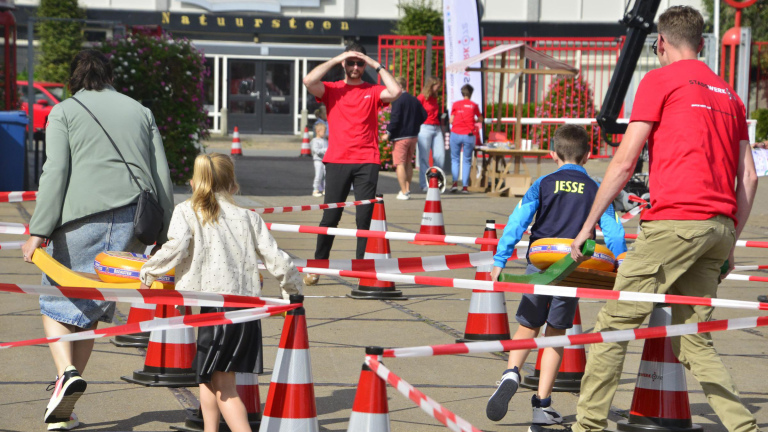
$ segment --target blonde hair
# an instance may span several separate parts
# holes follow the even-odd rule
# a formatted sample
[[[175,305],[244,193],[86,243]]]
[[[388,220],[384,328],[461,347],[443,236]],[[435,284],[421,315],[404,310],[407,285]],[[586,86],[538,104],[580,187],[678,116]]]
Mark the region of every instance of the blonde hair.
[[[421,93],[426,99],[437,96],[437,92],[433,90],[433,86],[439,83],[438,79],[433,76],[426,78],[422,88]]]
[[[395,79],[396,82],[402,87],[403,91],[405,91],[408,83],[406,78],[402,76],[397,76]]]
[[[201,224],[215,223],[220,213],[220,207],[215,194],[221,194],[228,202],[233,202],[232,195],[240,189],[235,177],[234,165],[230,157],[219,153],[199,154],[195,160],[192,182],[193,192],[191,200],[193,211],[202,217]]]
[[[327,130],[326,126],[324,123],[320,122],[316,122],[313,127],[315,134],[316,138],[320,136],[320,131],[321,129],[324,135]]]

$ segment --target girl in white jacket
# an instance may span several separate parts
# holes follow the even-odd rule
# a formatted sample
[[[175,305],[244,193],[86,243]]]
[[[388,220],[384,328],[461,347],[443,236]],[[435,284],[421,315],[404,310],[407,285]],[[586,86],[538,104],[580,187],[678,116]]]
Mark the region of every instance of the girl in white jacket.
[[[239,188],[235,178],[233,161],[227,156],[215,153],[196,156],[191,184],[193,196],[175,207],[168,231],[168,240],[162,247],[141,269],[142,288],[147,288],[155,280],[175,267],[176,289],[254,296],[259,296],[262,290],[257,260],[262,260],[268,272],[278,279],[285,299],[291,294],[301,294],[303,288],[301,278],[288,254],[279,249],[263,220],[254,212],[235,205],[232,196]],[[240,324],[203,327],[198,329],[197,352],[194,362],[200,387],[201,409],[206,430],[217,430],[220,412],[232,432],[250,431],[246,409],[236,390],[235,372],[262,373],[262,340],[260,320]],[[201,313],[229,311],[234,309],[201,307]]]

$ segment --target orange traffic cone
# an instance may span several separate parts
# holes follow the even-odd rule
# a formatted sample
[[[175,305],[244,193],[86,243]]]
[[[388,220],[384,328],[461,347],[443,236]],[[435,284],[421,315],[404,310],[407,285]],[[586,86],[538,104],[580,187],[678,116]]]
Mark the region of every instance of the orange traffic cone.
[[[308,127],[305,127],[302,139],[300,154],[300,157],[307,156],[307,157],[311,157],[311,151],[309,135]]]
[[[242,156],[242,149],[240,140],[239,135],[238,127],[236,125],[234,128],[233,135],[233,139],[231,149],[231,155],[234,156]]]
[[[151,331],[143,370],[134,371],[132,377],[126,376],[121,377],[124,381],[147,386],[182,387],[197,386],[196,373],[192,366],[196,351],[196,344],[194,328],[190,327],[176,330]],[[174,306],[164,305],[158,305],[155,314],[156,318],[167,318],[181,315]],[[185,315],[191,314],[191,308],[186,307]]]
[[[309,350],[308,336],[304,307],[299,308],[288,311],[284,325],[260,428],[259,432],[290,432],[294,431],[319,432]],[[304,298],[300,295],[290,295],[291,303],[302,303]]]
[[[238,395],[245,405],[248,416],[248,420],[252,430],[258,430],[261,422],[261,411],[258,382],[258,375],[251,373],[236,373],[236,383]],[[189,410],[188,418],[183,426],[170,426],[170,429],[187,432],[204,432],[204,420],[200,408],[194,410]],[[219,423],[219,432],[228,432],[231,431],[222,417]]]
[[[401,291],[395,289],[394,282],[381,281],[370,279],[360,279],[357,289],[352,290],[348,297],[358,299],[375,299],[406,300]],[[369,238],[366,244],[366,248],[364,259],[387,259],[391,258],[389,239]],[[386,217],[384,203],[383,199],[374,203],[374,208],[370,228],[371,231],[387,231]],[[377,193],[376,198],[383,198],[383,195]]]
[[[583,345],[565,346],[558,374],[554,382],[553,391],[566,392],[572,392],[576,393],[580,392],[581,380],[585,372],[586,360],[586,352]],[[539,383],[542,354],[543,350],[539,348],[535,368],[534,375],[524,377],[520,385],[526,388],[537,390]],[[573,327],[566,331],[566,336],[577,335],[582,333],[582,327],[579,307],[577,306],[576,313],[574,318]]]
[[[628,421],[618,422],[617,429],[624,432],[703,431],[702,426],[692,423],[684,368],[673,353],[671,339],[669,337],[649,339],[645,341]],[[656,304],[650,318],[649,327],[664,326],[671,325],[671,309],[662,304]]]
[[[365,364],[363,364],[350,418],[347,432],[390,432],[390,424],[386,386],[385,382]],[[366,347],[366,356],[376,356],[380,362],[383,349],[378,347]]]
[[[459,342],[501,340],[510,339],[510,332],[508,315],[506,309],[505,296],[503,292],[491,292],[473,289],[465,330],[464,338],[456,340]],[[491,281],[491,272],[493,264],[485,266],[477,266],[475,280]],[[487,220],[483,238],[492,239],[497,239],[497,233],[494,220]],[[488,251],[496,254],[496,245],[481,245],[481,251]]]
[[[426,175],[428,179],[428,189],[426,197],[426,202],[419,234],[442,235],[446,235],[445,231],[438,182],[438,174],[436,168],[430,168]],[[423,245],[450,245],[441,241],[435,241],[415,240],[408,243]]]
[[[115,336],[111,341],[111,343],[118,347],[128,347],[147,348],[150,335],[150,332],[143,332],[132,334]],[[154,305],[143,303],[133,303],[130,308],[128,317],[127,324],[133,324],[153,319],[154,317],[156,306]]]

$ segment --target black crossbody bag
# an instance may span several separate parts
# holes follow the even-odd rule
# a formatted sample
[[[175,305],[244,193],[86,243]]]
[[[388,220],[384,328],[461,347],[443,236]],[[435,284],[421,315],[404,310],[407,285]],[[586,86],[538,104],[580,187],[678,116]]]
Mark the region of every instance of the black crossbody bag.
[[[136,212],[134,219],[134,236],[145,245],[150,245],[155,244],[163,227],[163,218],[164,212],[157,199],[149,189],[144,189],[140,184],[122,155],[120,151],[111,137],[103,126],[91,111],[80,101],[73,96],[72,99],[82,106],[86,111],[102,129],[124,163],[134,181],[141,191],[138,199]]]

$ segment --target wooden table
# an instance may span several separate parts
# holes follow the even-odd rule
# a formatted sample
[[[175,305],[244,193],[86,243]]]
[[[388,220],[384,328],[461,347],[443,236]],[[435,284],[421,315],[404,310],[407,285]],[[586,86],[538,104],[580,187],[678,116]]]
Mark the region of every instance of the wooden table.
[[[469,190],[476,191],[487,191],[488,195],[497,196],[505,195],[510,196],[523,195],[533,182],[523,158],[527,156],[533,156],[537,158],[537,177],[541,175],[541,158],[549,155],[549,151],[542,150],[497,149],[486,147],[477,147],[475,151],[475,157],[483,159],[481,176],[471,175],[472,184]],[[473,163],[473,171],[476,170],[477,163]],[[513,157],[509,162],[506,157]],[[484,159],[483,154],[489,157]]]

